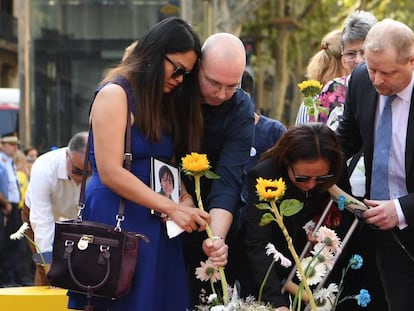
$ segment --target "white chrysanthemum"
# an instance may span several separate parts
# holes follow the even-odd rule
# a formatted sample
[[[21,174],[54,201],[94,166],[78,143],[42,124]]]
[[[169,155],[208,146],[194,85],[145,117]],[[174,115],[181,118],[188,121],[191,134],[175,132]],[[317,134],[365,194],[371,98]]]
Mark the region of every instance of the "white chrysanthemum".
[[[212,303],[216,298],[217,300],[217,294],[211,294],[208,296],[207,303],[211,304],[209,303]]]
[[[10,235],[10,239],[13,240],[21,240],[23,238],[26,231],[29,227],[29,224],[26,222],[24,222],[16,232]]]
[[[308,234],[315,228],[316,224],[313,220],[311,220],[307,222],[302,228],[305,230],[306,234]]]
[[[327,271],[326,265],[317,261],[318,260],[313,260],[313,257],[307,257],[303,259],[302,259],[301,263],[306,275],[307,281],[309,285],[314,285],[319,283],[322,279],[326,273]],[[296,273],[299,279],[302,280],[299,272],[297,269]]]
[[[336,253],[340,251],[341,243],[341,242],[337,235],[335,231],[325,226],[321,226],[316,233],[317,241],[325,244],[332,252]]]
[[[316,291],[315,291],[313,295],[315,299],[325,299],[335,297],[335,293],[339,292],[338,291],[338,286],[334,283],[330,283],[328,287],[326,288],[322,288]]]
[[[273,258],[276,263],[279,259],[280,260],[280,264],[284,267],[290,267],[292,264],[290,260],[283,255],[283,254],[276,250],[275,246],[271,243],[268,243],[265,248],[266,248],[266,254],[269,255],[273,255]]]
[[[326,288],[322,288],[314,292],[313,294],[317,308],[317,311],[330,311],[335,300],[335,295],[338,291],[338,287],[336,284],[332,283]]]
[[[311,251],[312,255],[317,256],[317,260],[322,263],[326,265],[328,270],[332,270],[335,260],[335,256],[330,250],[324,243],[316,243],[314,246],[313,250]]]

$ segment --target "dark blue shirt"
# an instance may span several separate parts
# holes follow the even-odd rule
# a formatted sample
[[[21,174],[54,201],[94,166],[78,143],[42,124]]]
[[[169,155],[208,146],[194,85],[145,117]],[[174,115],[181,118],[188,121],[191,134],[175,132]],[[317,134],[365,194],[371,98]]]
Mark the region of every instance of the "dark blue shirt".
[[[248,162],[254,134],[254,106],[249,96],[243,90],[239,89],[230,99],[217,106],[212,106],[204,103],[202,107],[204,122],[204,132],[201,153],[206,153],[212,167],[211,170],[221,177],[212,181],[204,177],[201,180],[201,189],[203,202],[207,210],[214,208],[222,208],[234,214],[240,203],[240,197],[242,181],[242,177],[245,167]]]

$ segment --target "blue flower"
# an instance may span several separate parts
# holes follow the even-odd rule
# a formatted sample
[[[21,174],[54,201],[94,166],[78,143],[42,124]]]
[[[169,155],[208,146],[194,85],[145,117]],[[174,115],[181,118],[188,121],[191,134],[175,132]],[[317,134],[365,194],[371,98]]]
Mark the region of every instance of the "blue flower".
[[[371,299],[369,292],[365,289],[361,289],[359,295],[356,295],[355,298],[357,301],[358,305],[362,306],[360,307],[365,307],[370,303]]]
[[[338,208],[342,211],[344,210],[346,201],[345,196],[344,197],[341,193],[341,195],[339,195],[338,200]]]
[[[351,258],[349,262],[349,265],[352,269],[357,270],[361,268],[363,264],[363,259],[360,255],[356,254],[354,254]]]

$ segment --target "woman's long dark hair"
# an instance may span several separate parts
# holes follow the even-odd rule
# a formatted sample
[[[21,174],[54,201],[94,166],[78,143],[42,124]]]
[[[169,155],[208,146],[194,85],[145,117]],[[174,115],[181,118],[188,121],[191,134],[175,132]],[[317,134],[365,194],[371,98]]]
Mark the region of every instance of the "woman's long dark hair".
[[[338,181],[342,173],[343,161],[343,155],[341,151],[340,146],[335,133],[324,123],[307,123],[292,127],[280,138],[276,145],[268,150],[262,156],[262,160],[271,157],[274,161],[277,167],[281,169],[285,169],[300,160],[309,161],[321,159],[328,161],[330,168],[330,173],[334,175],[332,179],[318,187],[319,189],[326,190]]]
[[[201,55],[201,44],[198,36],[188,23],[177,17],[170,17],[158,23],[143,35],[128,56],[116,67],[109,71],[101,83],[105,83],[121,75],[128,79],[134,90],[136,102],[136,112],[135,121],[141,131],[146,132],[147,138],[160,142],[163,132],[174,137],[175,150],[182,150],[182,153],[199,149],[202,129],[202,121],[201,108],[199,103],[198,68],[198,61],[194,66],[193,71],[183,79],[183,83],[167,95],[163,93],[165,71],[164,67],[165,55],[171,53],[184,53],[190,51],[195,51],[198,60]]]

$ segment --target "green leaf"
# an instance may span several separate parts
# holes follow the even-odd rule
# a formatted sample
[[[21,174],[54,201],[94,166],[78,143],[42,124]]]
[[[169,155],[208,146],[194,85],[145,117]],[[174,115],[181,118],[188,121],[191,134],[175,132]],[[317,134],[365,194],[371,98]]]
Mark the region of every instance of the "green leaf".
[[[272,214],[271,213],[267,213],[262,216],[259,224],[260,226],[264,226],[272,222],[272,221],[276,221],[276,220]]]
[[[294,215],[300,211],[303,207],[303,203],[301,201],[294,199],[286,199],[285,201],[284,199],[280,205],[280,213],[283,215],[288,217]]]
[[[194,176],[194,175],[191,171],[183,170],[185,174],[186,175],[192,177],[190,176]]]
[[[304,106],[308,108],[314,107],[313,106],[313,99],[310,97],[305,97],[303,101],[304,102]]]
[[[256,207],[260,210],[270,210],[271,212],[271,208],[268,203],[259,203],[255,205],[257,206]]]
[[[314,107],[312,106],[313,107],[309,107],[308,112],[307,110],[308,115],[313,116],[315,111]]]
[[[324,114],[327,115],[329,114],[329,110],[327,108],[320,106],[318,108],[319,112]]]
[[[207,170],[204,174],[205,177],[209,179],[219,179],[220,177],[216,174],[213,172],[209,170]]]

